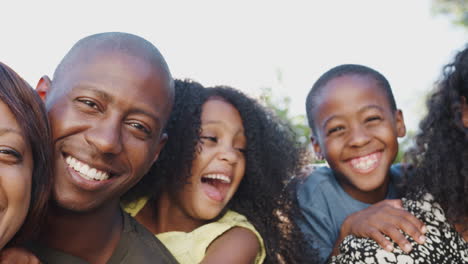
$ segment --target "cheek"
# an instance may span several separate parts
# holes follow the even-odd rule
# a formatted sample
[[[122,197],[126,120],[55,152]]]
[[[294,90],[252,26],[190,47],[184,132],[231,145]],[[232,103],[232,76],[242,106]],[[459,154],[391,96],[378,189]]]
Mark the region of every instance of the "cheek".
[[[52,136],[54,140],[63,137],[68,134],[73,134],[74,130],[80,123],[79,121],[80,119],[79,115],[72,113],[70,107],[55,107],[50,110],[48,114],[49,122],[51,126]]]
[[[195,153],[195,156],[193,161],[192,162],[191,170],[192,176],[193,178],[194,176],[192,175],[198,175],[209,163],[210,157],[209,159],[210,153],[209,155],[209,150],[201,148],[199,148],[200,150],[200,152]]]
[[[243,159],[240,159],[236,167],[236,172],[235,170],[236,176],[236,181],[237,185],[236,187],[237,189],[240,184],[240,183],[244,177],[246,169],[246,162],[245,158],[241,158]]]
[[[125,147],[129,161],[130,162],[135,174],[140,177],[135,180],[139,180],[143,175],[147,173],[153,164],[154,158],[157,154],[158,149],[157,142],[150,141],[153,143],[143,142],[131,137],[129,137],[122,139],[126,142]]]
[[[328,139],[323,143],[322,150],[323,154],[327,157],[334,158],[336,158],[337,155],[339,155],[340,151],[345,147],[341,140],[337,139]]]
[[[0,180],[1,180],[0,186],[1,192],[1,202],[7,206],[7,210],[14,210],[14,216],[19,218],[24,217],[28,209],[30,204],[32,178],[31,180],[32,169],[28,168],[22,168],[24,169],[12,170],[9,172],[1,172]]]
[[[394,145],[398,145],[398,137],[396,129],[396,127],[389,125],[387,126],[383,126],[379,128],[381,129],[374,131],[374,133],[375,137],[380,139],[382,141],[386,142],[386,144]]]

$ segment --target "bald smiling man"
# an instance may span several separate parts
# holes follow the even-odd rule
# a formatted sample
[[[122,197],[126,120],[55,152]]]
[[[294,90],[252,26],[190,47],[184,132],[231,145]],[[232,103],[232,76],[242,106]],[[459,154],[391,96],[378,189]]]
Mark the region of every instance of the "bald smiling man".
[[[45,76],[40,79],[37,90],[45,102],[52,131],[55,156],[55,181],[52,200],[47,221],[39,240],[31,249],[43,263],[177,263],[158,239],[120,209],[120,197],[143,177],[157,158],[167,136],[162,131],[171,111],[174,94],[173,81],[166,62],[156,47],[142,38],[131,34],[114,32],[91,35],[77,42],[62,60],[55,72],[52,80]]]

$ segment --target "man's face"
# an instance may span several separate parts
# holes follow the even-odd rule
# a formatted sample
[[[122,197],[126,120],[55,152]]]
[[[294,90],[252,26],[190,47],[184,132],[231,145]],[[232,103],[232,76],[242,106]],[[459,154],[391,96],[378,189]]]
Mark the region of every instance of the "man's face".
[[[47,105],[53,135],[55,155],[55,174],[54,197],[58,205],[65,209],[76,211],[88,211],[110,204],[118,204],[120,196],[139,181],[156,159],[165,141],[165,136],[162,132],[163,125],[170,112],[169,78],[161,71],[140,59],[117,53],[105,53],[83,63],[79,61],[74,64],[73,68],[54,81],[47,95],[53,98]]]

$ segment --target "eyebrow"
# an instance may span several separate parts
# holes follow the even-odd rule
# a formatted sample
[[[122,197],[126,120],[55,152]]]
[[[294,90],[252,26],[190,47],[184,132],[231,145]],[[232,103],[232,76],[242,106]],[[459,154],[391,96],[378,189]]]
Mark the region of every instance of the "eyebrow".
[[[382,112],[384,112],[384,108],[382,106],[374,104],[370,104],[372,105],[367,105],[361,108],[358,112],[361,113],[368,110],[372,109],[376,109]]]
[[[208,125],[221,124],[223,123],[220,119],[219,121],[217,120],[209,120],[204,122],[203,121],[202,125]],[[238,131],[235,133],[243,132],[241,133],[245,133],[245,129],[242,129]]]
[[[204,125],[211,124],[218,124],[223,122],[216,120],[209,120],[201,123]]]
[[[108,93],[95,88],[91,85],[80,85],[75,88],[77,88],[88,91],[94,93],[99,97],[102,99],[107,101],[108,102],[113,102],[113,97],[109,94]]]
[[[22,135],[21,131],[15,129],[9,128],[0,128],[0,136],[2,136],[6,134],[10,134],[10,133],[19,135],[19,136],[23,137],[23,133]]]
[[[131,110],[130,113],[135,114],[142,114],[148,116],[154,120],[159,127],[161,125],[161,121],[160,117],[153,114],[147,111],[140,109],[133,109],[135,110]],[[158,113],[159,115],[159,112]]]
[[[382,112],[384,112],[384,108],[378,105],[374,104],[369,104],[371,105],[367,105],[358,110],[358,113],[361,113],[371,109],[376,109]],[[331,116],[325,120],[322,126],[323,129],[325,129],[328,123],[334,119],[335,118],[340,117],[337,115],[333,115]]]

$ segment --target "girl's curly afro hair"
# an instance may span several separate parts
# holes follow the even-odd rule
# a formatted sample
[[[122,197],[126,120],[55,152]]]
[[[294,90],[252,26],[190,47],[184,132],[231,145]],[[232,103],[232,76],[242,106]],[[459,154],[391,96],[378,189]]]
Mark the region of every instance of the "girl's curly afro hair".
[[[228,208],[246,216],[263,238],[267,252],[266,263],[305,263],[314,258],[313,254],[306,248],[303,236],[296,222],[300,215],[291,179],[298,174],[306,159],[305,153],[294,140],[294,136],[292,130],[258,102],[235,89],[224,86],[205,88],[198,83],[188,80],[176,80],[176,97],[174,109],[166,128],[169,138],[157,161],[147,176],[127,194],[127,201],[143,196],[150,196],[154,202],[162,191],[171,191],[180,190],[180,185],[186,183],[191,175],[191,166],[197,154],[200,137],[202,105],[208,100],[214,97],[221,98],[235,107],[239,112],[242,119],[247,143],[245,155],[246,163],[245,174],[235,194],[227,206]]]

